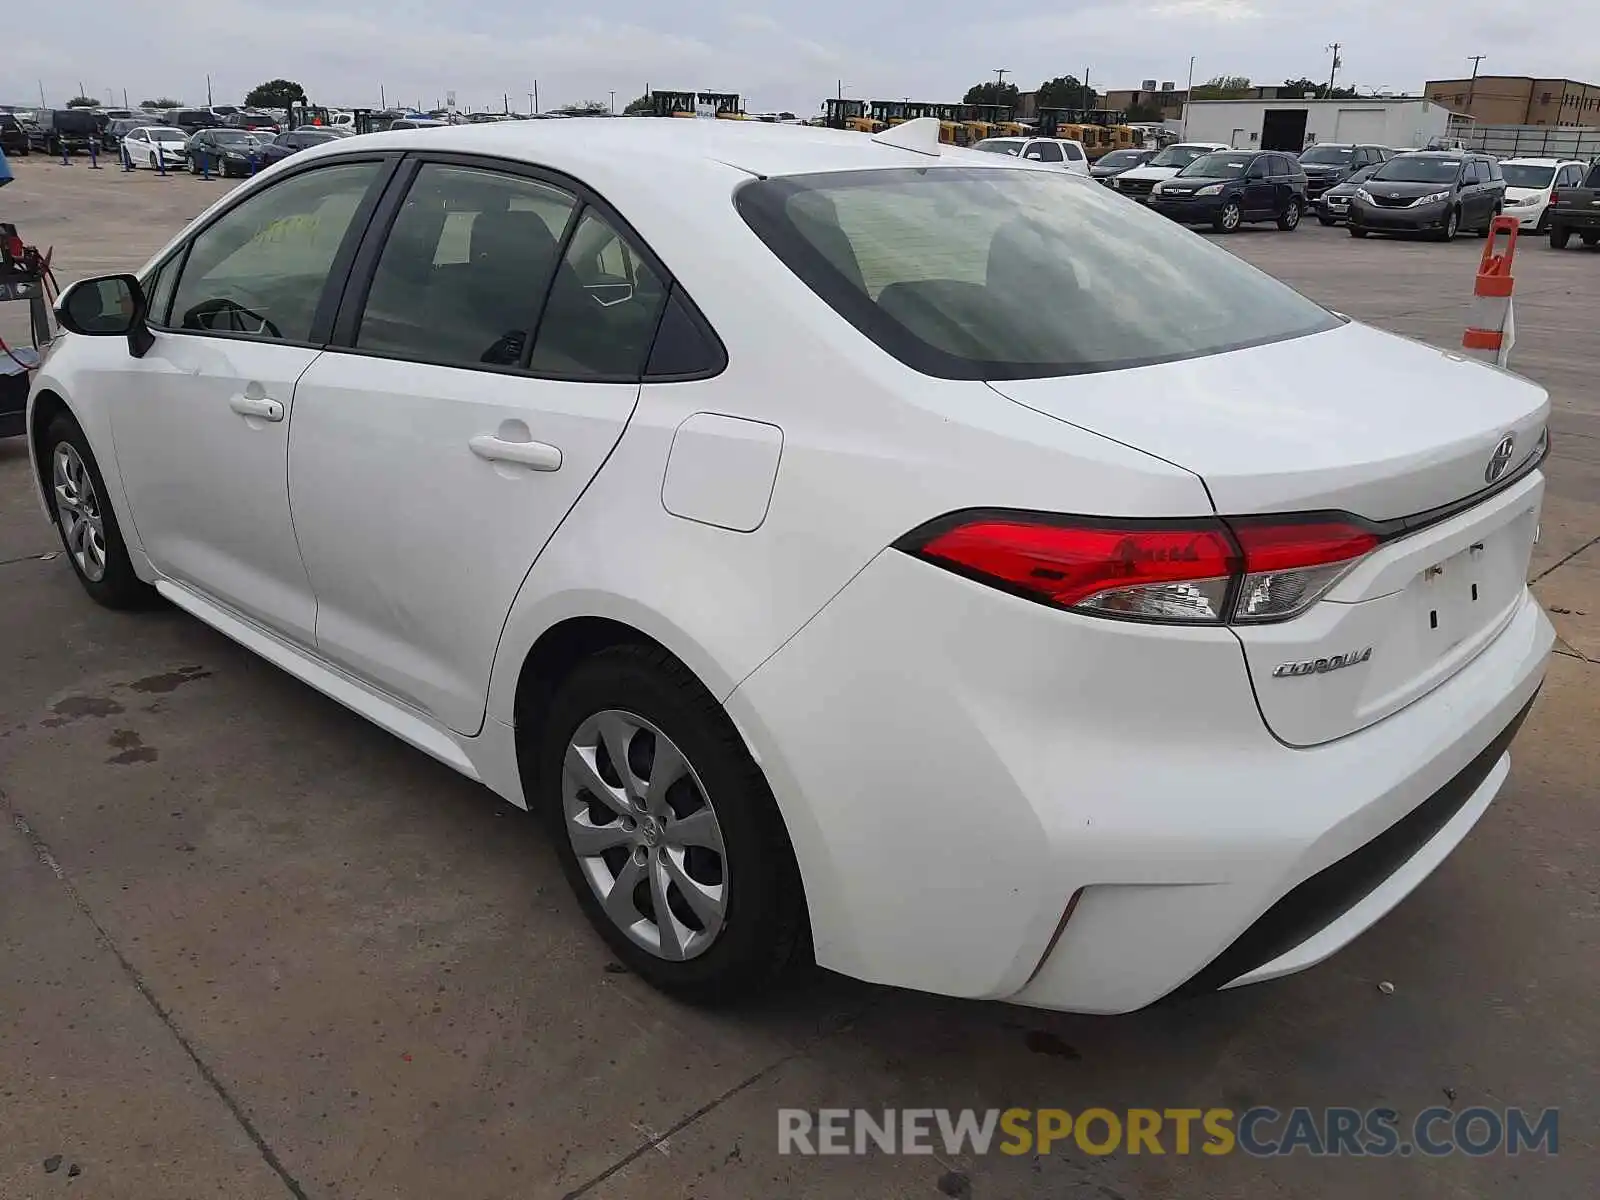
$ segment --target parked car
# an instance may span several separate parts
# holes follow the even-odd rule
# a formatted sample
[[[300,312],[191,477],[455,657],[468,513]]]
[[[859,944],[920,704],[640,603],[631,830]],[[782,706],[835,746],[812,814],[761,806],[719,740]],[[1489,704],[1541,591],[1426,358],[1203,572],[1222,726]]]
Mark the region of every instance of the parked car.
[[[1090,176],[1103,183],[1109,183],[1112,178],[1134,168],[1147,164],[1157,153],[1156,148],[1143,148],[1111,151],[1090,165]]]
[[[1018,137],[997,137],[980,140],[972,148],[983,152],[1003,154],[1028,160],[1050,164],[1072,173],[1088,176],[1090,172],[1086,151],[1081,142],[1070,139]]]
[[[223,118],[209,109],[189,108],[178,108],[171,111],[166,118],[167,125],[178,128],[184,132],[186,136],[190,136],[202,129],[219,127],[223,125]]]
[[[74,282],[58,301],[65,334],[34,382],[28,443],[41,499],[86,594],[112,607],[160,596],[503,797],[540,813],[583,910],[621,963],[655,986],[713,1002],[773,984],[798,956],[886,985],[1101,1013],[1290,973],[1331,955],[1401,901],[1467,835],[1507,779],[1509,746],[1542,681],[1555,634],[1525,582],[1542,503],[1550,398],[1536,383],[1334,315],[1233,255],[1108,192],[1008,158],[942,151],[932,118],[898,128],[913,150],[847,132],[722,122],[594,121],[420,132],[323,145],[222,197],[138,272]]]
[[[188,137],[180,128],[161,126],[139,126],[123,135],[121,142],[121,154],[132,167],[164,168],[179,169],[186,165]]]
[[[1352,198],[1357,190],[1377,169],[1378,163],[1361,167],[1350,175],[1346,180],[1327,189],[1313,203],[1320,223],[1325,226],[1335,226],[1346,220]]]
[[[5,113],[0,115],[0,153],[10,156],[19,157],[27,156],[32,149],[27,131],[14,114]]]
[[[1485,234],[1492,219],[1502,211],[1506,186],[1496,159],[1483,153],[1452,151],[1426,151],[1396,156],[1383,164],[1357,190],[1349,208],[1349,230],[1353,237],[1362,238],[1373,232],[1424,232],[1440,241],[1451,241],[1463,227]]]
[[[1377,165],[1393,157],[1393,152],[1385,147],[1369,144],[1331,143],[1318,143],[1299,153],[1298,160],[1307,178],[1307,200],[1314,202],[1328,189],[1348,180],[1352,174],[1364,168]]]
[[[276,134],[280,128],[279,123],[269,114],[251,111],[241,111],[226,115],[223,119],[223,125],[227,128]]]
[[[392,130],[413,130],[443,126],[451,123],[441,119],[417,117],[402,117],[389,123],[387,129]]]
[[[1307,206],[1305,174],[1291,156],[1282,153],[1228,150],[1201,156],[1179,171],[1175,177],[1155,184],[1149,203],[1153,210],[1185,224],[1209,224],[1216,232],[1235,232],[1243,222],[1275,221],[1284,232],[1296,229]]]
[[[1505,215],[1518,218],[1519,228],[1543,234],[1549,231],[1548,215],[1553,192],[1563,188],[1580,186],[1589,166],[1583,162],[1550,158],[1511,158],[1500,160],[1499,165],[1506,184],[1504,207]]]
[[[1550,247],[1557,249],[1565,249],[1575,232],[1585,247],[1592,247],[1600,242],[1600,162],[1588,169],[1588,173],[1578,186],[1561,186],[1553,196],[1548,211],[1548,234]]]
[[[344,130],[328,126],[311,127],[307,126],[282,132],[263,145],[261,152],[264,165],[277,162],[302,150],[328,143],[350,135]]]
[[[206,170],[225,176],[247,176],[268,162],[263,156],[263,147],[267,139],[259,138],[244,130],[225,128],[203,129],[188,140],[187,148],[188,167],[191,173],[199,174]]]
[[[137,118],[116,118],[109,122],[102,134],[102,142],[105,149],[109,151],[116,151],[127,133],[148,123]]]
[[[1110,184],[1114,190],[1141,200],[1147,200],[1157,183],[1173,177],[1195,160],[1212,152],[1230,149],[1225,144],[1212,142],[1182,142],[1171,145],[1155,154],[1147,164],[1123,172],[1113,177]]]
[[[34,111],[31,124],[27,126],[31,149],[55,156],[84,152],[97,148],[101,134],[100,119],[91,109],[42,109]]]

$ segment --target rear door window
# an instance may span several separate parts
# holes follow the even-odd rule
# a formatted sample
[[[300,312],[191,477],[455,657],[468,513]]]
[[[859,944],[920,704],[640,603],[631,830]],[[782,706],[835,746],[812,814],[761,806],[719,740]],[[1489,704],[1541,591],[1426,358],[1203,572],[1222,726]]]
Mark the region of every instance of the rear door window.
[[[354,343],[357,349],[444,365],[516,367],[520,365],[556,264],[559,243],[578,201],[571,193],[541,181],[477,168],[427,163],[420,168],[388,233],[369,289]]]
[[[780,260],[863,335],[917,371],[946,378],[1007,379],[1059,376],[1191,358],[1333,329],[1338,319],[1232,254],[1105,189],[1091,188],[1064,174],[975,167],[937,167],[832,173],[751,181],[740,188],[735,201],[743,218]]]

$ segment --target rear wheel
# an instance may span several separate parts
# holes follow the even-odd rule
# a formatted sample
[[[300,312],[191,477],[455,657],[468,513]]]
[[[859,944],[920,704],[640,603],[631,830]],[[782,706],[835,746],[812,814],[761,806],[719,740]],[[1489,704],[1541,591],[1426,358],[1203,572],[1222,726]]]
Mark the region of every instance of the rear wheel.
[[[1351,238],[1365,238],[1368,234],[1367,230],[1352,223],[1348,227]]]
[[[1237,200],[1228,200],[1219,210],[1213,219],[1213,227],[1215,231],[1223,233],[1231,233],[1238,229],[1242,220],[1242,208]]]
[[[1493,221],[1502,215],[1502,209],[1497,207],[1490,216],[1482,228],[1477,231],[1477,236],[1481,238],[1487,238],[1491,230]]]
[[[1283,231],[1293,231],[1300,222],[1302,211],[1300,201],[1296,198],[1291,198],[1288,205],[1283,214],[1278,217],[1277,222],[1278,228]]]
[[[614,953],[633,971],[661,989],[699,1003],[733,1000],[767,987],[798,957],[807,939],[807,919],[800,878],[782,821],[764,777],[721,706],[680,662],[656,647],[620,646],[599,652],[576,668],[554,695],[542,730],[537,731],[537,805],[558,825],[557,854],[586,914]]]
[[[1566,249],[1572,232],[1566,227],[1552,224],[1549,230],[1549,244],[1552,249]]]
[[[1582,243],[1585,247],[1592,247],[1600,242],[1600,233],[1584,233],[1580,235]]]
[[[1336,219],[1326,216],[1319,216],[1318,220],[1320,224],[1326,227],[1334,227],[1337,223]]]
[[[100,472],[79,424],[65,411],[54,418],[46,430],[44,468],[49,487],[47,500],[69,561],[90,597],[107,608],[120,609],[140,607],[150,601],[154,591],[135,574]]]

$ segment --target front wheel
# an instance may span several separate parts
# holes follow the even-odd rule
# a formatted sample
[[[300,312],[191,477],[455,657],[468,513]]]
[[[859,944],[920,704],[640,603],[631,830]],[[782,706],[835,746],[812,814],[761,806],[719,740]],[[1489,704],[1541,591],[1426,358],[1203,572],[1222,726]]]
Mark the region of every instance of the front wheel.
[[[1338,223],[1335,219],[1325,216],[1318,216],[1319,223],[1325,227],[1332,227]]]
[[[1558,250],[1565,249],[1569,243],[1571,232],[1567,227],[1552,224],[1548,233],[1550,247]]]
[[[1302,213],[1301,205],[1298,199],[1291,199],[1283,214],[1277,218],[1278,228],[1283,231],[1292,231],[1299,225]]]
[[[1458,209],[1452,208],[1447,216],[1445,226],[1436,236],[1439,241],[1448,243],[1453,241],[1459,232],[1460,216]]]
[[[730,1001],[767,988],[800,956],[808,937],[806,911],[799,874],[781,817],[764,777],[722,707],[685,667],[662,649],[619,645],[582,662],[557,689],[538,737],[535,803],[558,825],[557,854],[586,914],[611,949],[631,970],[664,991],[701,1004]]]
[[[1348,226],[1350,236],[1353,238],[1364,238],[1368,236],[1368,231],[1356,225],[1352,224]]]
[[[1583,246],[1591,248],[1600,243],[1600,234],[1594,233],[1585,233],[1580,235]]]
[[[100,472],[82,429],[71,416],[63,412],[53,419],[46,431],[47,456],[42,464],[49,482],[48,503],[68,558],[84,589],[98,604],[115,609],[136,608],[148,603],[154,592],[135,574]]]
[[[1229,200],[1221,207],[1213,219],[1213,228],[1216,232],[1225,233],[1235,232],[1240,226],[1242,218],[1242,208],[1237,200]]]
[[[148,157],[148,165],[151,170],[158,170],[157,157],[155,153],[151,153]]]

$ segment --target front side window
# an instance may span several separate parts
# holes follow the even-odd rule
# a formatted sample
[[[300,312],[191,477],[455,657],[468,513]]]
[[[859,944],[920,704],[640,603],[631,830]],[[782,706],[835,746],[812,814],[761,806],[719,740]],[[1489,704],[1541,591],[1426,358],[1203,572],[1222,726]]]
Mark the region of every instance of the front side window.
[[[741,187],[735,200],[742,217],[774,253],[825,302],[880,347],[923,374],[959,379],[1015,379],[1105,371],[1196,357],[1333,329],[1339,319],[1231,254],[1110,192],[1067,174],[961,167],[837,172],[753,181]]]
[[[590,379],[637,379],[643,371],[666,297],[664,281],[596,209],[586,209],[559,268],[537,334],[530,365],[535,371],[567,378]]]
[[[332,165],[291,177],[243,200],[194,237],[175,291],[170,321],[174,329],[228,333],[299,342],[310,341],[313,320],[333,263],[366,196],[384,167],[377,162]]]
[[[1023,157],[1039,161],[1050,162],[1059,162],[1063,160],[1060,147],[1053,143],[1047,142],[1037,142],[1030,145],[1024,153]]]
[[[360,321],[356,348],[444,365],[516,366],[523,362],[533,324],[555,268],[559,243],[577,202],[571,194],[546,183],[492,171],[430,163],[421,166],[385,242]]]

